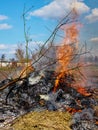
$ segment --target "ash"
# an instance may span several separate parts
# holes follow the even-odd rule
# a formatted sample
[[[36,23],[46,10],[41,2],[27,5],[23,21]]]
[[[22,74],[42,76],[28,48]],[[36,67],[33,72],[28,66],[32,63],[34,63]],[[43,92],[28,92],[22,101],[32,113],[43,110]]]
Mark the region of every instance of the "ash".
[[[35,72],[31,74],[25,79],[16,83],[0,92],[0,127],[1,127],[10,122],[17,117],[31,111],[41,111],[45,110],[54,111],[67,111],[71,113],[73,118],[72,117],[72,122],[71,129],[74,130],[97,130],[98,128],[98,124],[95,123],[98,121],[98,99],[94,98],[96,97],[92,89],[88,88],[88,91],[92,93],[91,94],[90,96],[85,96],[81,94],[75,89],[68,85],[74,82],[73,76],[69,75],[65,75],[63,84],[62,82],[61,82],[58,87],[56,92],[53,91],[54,85],[55,85],[56,75],[54,71],[48,71],[44,70],[46,71],[41,71]],[[7,79],[0,82],[0,86],[2,86],[11,81],[11,79]]]

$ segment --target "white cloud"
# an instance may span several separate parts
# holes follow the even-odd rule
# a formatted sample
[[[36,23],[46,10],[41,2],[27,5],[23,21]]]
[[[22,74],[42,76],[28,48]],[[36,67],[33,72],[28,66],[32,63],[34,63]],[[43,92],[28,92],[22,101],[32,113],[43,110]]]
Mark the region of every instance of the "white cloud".
[[[8,19],[8,16],[2,15],[0,15],[0,21]]]
[[[98,8],[94,8],[96,9],[92,9],[91,15],[90,13],[87,17],[86,15],[86,19],[89,20],[89,22],[92,22],[90,23],[98,21]]]
[[[0,50],[2,50],[6,52],[7,53],[10,51],[11,54],[13,50],[13,53],[16,48],[17,48],[17,44],[1,44],[0,42]]]
[[[79,14],[81,14],[89,12],[90,9],[84,2],[80,1],[81,2],[78,1],[74,3],[73,3],[71,7],[76,9]]]
[[[8,59],[12,57],[15,57],[14,53],[15,55],[15,49],[17,48],[17,44],[0,44],[0,55],[5,54],[6,58],[8,58]]]
[[[6,49],[8,47],[4,44],[0,44],[0,50]]]
[[[77,9],[78,13],[84,13],[89,11],[89,7],[82,1],[76,0],[77,1],[73,3],[73,0],[53,0],[50,4],[46,5],[39,9],[32,12],[31,11],[29,15],[32,16],[39,16],[45,18],[59,18],[65,16],[66,14],[67,13],[73,8],[75,7]]]
[[[91,38],[90,41],[94,43],[98,43],[98,37],[93,37],[95,38]]]
[[[2,30],[11,29],[12,27],[12,26],[6,23],[2,23],[4,24],[0,24],[0,30]]]
[[[13,50],[9,50],[8,54],[16,55],[15,54],[15,52],[17,51]]]
[[[14,57],[15,57],[15,53],[17,48],[18,48],[18,45],[21,45],[17,43],[18,44],[13,43],[15,44],[6,44],[8,43],[4,44],[0,43],[0,55],[5,54],[6,55],[6,59],[7,57],[8,59]],[[39,46],[43,45],[45,43],[42,41],[35,41],[37,42],[31,41],[28,46],[30,53],[35,51],[39,50]],[[22,47],[24,50],[25,52],[25,43],[21,44],[23,45]]]

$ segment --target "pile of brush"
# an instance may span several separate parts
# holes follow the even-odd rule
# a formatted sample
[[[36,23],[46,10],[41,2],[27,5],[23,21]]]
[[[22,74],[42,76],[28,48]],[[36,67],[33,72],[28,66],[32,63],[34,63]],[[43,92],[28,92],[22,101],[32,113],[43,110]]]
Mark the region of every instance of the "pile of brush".
[[[54,71],[46,70],[42,71],[36,71],[28,73],[28,76],[24,77],[20,80],[13,80],[9,79],[3,80],[0,84],[2,91],[0,91],[0,109],[1,113],[0,120],[1,126],[3,126],[9,122],[14,122],[11,120],[17,117],[30,112],[38,112],[41,117],[40,112],[47,113],[46,111],[51,112],[49,111],[53,111],[52,114],[60,111],[62,114],[67,112],[70,113],[71,117],[70,129],[75,130],[83,130],[81,129],[88,130],[97,130],[98,128],[98,102],[98,98],[94,98],[96,97],[95,91],[94,89],[86,88],[82,88],[81,86],[81,93],[79,87],[75,88],[71,85],[73,85],[75,81],[73,74],[65,74],[62,79],[61,79],[55,92],[54,93],[55,81],[56,79],[58,74]],[[44,115],[43,120],[49,117],[46,117],[44,113]],[[38,115],[35,114],[34,118],[37,118]],[[27,118],[23,120],[25,120],[29,123]],[[10,86],[8,87],[3,87],[5,86]],[[65,128],[66,128],[66,124],[65,127],[63,126]],[[16,130],[18,130],[17,127]],[[25,125],[24,128],[26,127]]]

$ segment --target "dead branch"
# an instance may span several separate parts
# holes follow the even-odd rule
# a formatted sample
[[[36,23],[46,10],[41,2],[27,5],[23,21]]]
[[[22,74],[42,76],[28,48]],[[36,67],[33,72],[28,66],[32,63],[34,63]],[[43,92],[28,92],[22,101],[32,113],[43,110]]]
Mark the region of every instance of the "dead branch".
[[[21,81],[27,78],[27,77],[30,73],[34,71],[34,68],[30,65],[28,66],[27,66],[24,68],[23,69],[20,73],[19,77],[12,80],[12,81],[1,87],[0,86],[0,91],[1,91],[10,86],[11,85],[15,84],[16,82]]]
[[[1,87],[0,86],[0,91],[17,82],[26,78],[30,73],[35,72],[35,69],[37,69],[33,67],[35,63],[39,63],[38,62],[41,58],[45,57],[45,56],[47,52],[52,46],[48,47],[42,54],[42,52],[46,44],[48,44],[49,41],[51,45],[52,44],[55,38],[57,33],[60,28],[68,23],[70,23],[74,22],[74,19],[69,16],[72,14],[72,11],[70,11],[57,25],[53,31],[50,36],[42,46],[40,49],[38,56],[38,57],[34,62],[29,65],[26,66],[20,73],[19,77],[14,79],[12,79],[14,80],[5,85]],[[25,9],[24,7],[24,12],[23,16],[24,22],[24,33],[26,40],[27,46],[26,50],[29,51],[27,50],[28,46],[28,39],[25,28],[26,24],[25,21],[25,17],[26,11],[25,13]],[[57,58],[52,61],[54,62],[47,63],[45,67],[55,64],[56,64],[59,59],[57,59]],[[70,56],[72,61],[78,54],[72,53],[72,55],[68,55],[69,58]],[[77,66],[70,69],[73,70],[75,68],[79,68],[79,66],[77,67]],[[65,55],[66,57],[65,53],[64,54],[61,58],[62,59]],[[44,68],[43,66],[42,69]],[[67,71],[69,71],[68,69]],[[28,53],[27,54],[28,56]]]

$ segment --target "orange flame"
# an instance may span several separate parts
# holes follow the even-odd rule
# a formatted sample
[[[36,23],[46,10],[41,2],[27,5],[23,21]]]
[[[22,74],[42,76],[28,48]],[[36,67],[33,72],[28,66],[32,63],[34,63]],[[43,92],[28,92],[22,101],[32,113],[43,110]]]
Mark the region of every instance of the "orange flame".
[[[55,82],[54,92],[56,92],[57,89],[59,85],[60,79],[63,79],[65,74],[71,74],[69,73],[73,74],[72,73],[71,71],[68,71],[71,66],[71,59],[73,58],[75,51],[76,49],[77,51],[78,44],[78,40],[79,32],[78,28],[79,26],[77,25],[82,25],[76,22],[75,22],[71,24],[69,24],[63,27],[63,29],[65,33],[65,37],[63,41],[62,45],[57,48],[57,57],[58,63],[56,67],[56,71],[60,74],[57,77],[56,81]],[[77,91],[78,92],[83,95],[86,96],[91,96],[91,93],[88,93],[86,89],[85,88],[78,85],[77,86],[71,85],[71,87],[75,88]],[[74,8],[73,13],[73,17],[71,17],[75,20],[77,17],[78,16],[76,11]]]
[[[77,88],[77,92],[78,92],[83,95],[86,96],[91,96],[92,94],[87,92],[86,88],[79,86]]]
[[[74,22],[75,23],[70,24],[63,28],[65,33],[65,37],[63,42],[62,45],[57,48],[57,56],[58,64],[56,68],[56,71],[60,73],[57,77],[56,81],[55,82],[54,92],[56,91],[59,83],[60,78],[64,76],[65,72],[67,73],[68,67],[70,66],[70,62],[73,56],[74,52],[74,50],[77,46],[78,40],[78,36],[79,32],[77,26],[78,25]],[[76,12],[74,12],[75,14],[76,16]],[[74,19],[76,18],[75,16]]]
[[[65,109],[70,113],[73,114],[77,112],[81,112],[83,110],[79,109],[81,110],[75,110],[77,109],[73,108],[68,107],[68,108]]]

